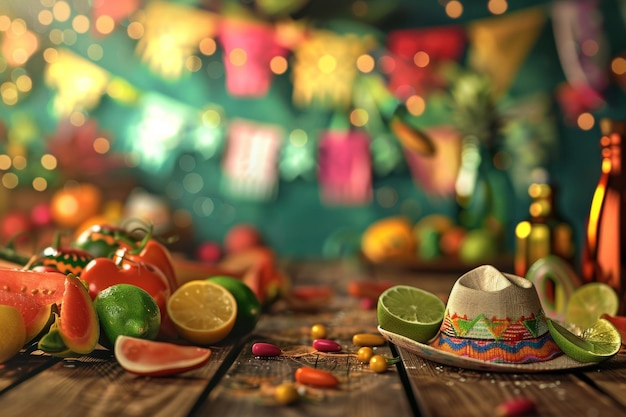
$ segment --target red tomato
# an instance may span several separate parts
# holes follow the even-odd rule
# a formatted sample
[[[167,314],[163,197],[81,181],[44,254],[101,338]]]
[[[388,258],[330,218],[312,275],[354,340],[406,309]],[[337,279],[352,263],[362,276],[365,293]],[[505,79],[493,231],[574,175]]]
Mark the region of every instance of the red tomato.
[[[165,303],[170,294],[170,288],[167,280],[161,271],[152,265],[138,262],[117,262],[107,258],[96,258],[88,263],[81,274],[81,279],[87,283],[89,288],[89,294],[93,300],[99,292],[113,285],[123,283],[135,285],[145,290],[152,296],[163,311],[165,311]]]

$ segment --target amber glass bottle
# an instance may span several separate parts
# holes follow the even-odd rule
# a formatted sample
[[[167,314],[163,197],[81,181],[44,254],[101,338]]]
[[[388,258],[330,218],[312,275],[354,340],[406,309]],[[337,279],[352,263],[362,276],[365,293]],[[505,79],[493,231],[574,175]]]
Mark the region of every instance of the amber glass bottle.
[[[515,274],[524,277],[528,269],[535,261],[548,255],[556,255],[569,262],[573,260],[574,248],[572,227],[560,217],[555,209],[554,188],[548,184],[542,183],[530,184],[528,191],[531,201],[529,209],[530,218],[517,224],[515,231],[516,239],[514,266]]]
[[[600,142],[602,149],[601,175],[592,199],[587,225],[585,239],[585,244],[581,266],[582,275],[584,280],[603,282],[612,286],[620,296],[620,312],[624,314],[626,301],[625,297],[626,287],[625,265],[626,261],[626,174],[622,165],[622,143],[626,133],[626,121],[617,121],[609,119],[602,119],[600,123],[602,135]]]

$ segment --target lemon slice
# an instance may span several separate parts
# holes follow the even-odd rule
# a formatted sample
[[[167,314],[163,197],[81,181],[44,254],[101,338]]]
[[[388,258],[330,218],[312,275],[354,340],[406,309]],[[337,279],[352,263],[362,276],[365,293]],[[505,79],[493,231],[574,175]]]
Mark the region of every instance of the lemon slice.
[[[169,298],[166,307],[169,316],[181,337],[195,344],[204,345],[214,344],[226,338],[233,328],[237,317],[237,302],[231,293],[221,285],[205,280],[194,280],[186,283],[179,287]]]
[[[605,283],[597,282],[583,284],[575,290],[568,301],[565,318],[567,322],[574,325],[583,330],[593,326],[601,316],[603,314],[616,315],[619,307],[619,298],[614,289]]]
[[[548,327],[551,335],[555,342],[564,353],[577,361],[585,363],[600,362],[610,358],[619,352],[621,345],[621,335],[614,325],[605,319],[599,319],[592,326],[585,330],[580,337],[570,331],[555,321],[548,320]]]
[[[385,290],[379,297],[377,308],[377,316],[380,327],[386,330],[409,338],[421,343],[426,342],[436,335],[443,320],[445,308],[443,301],[432,293],[408,285],[396,285]]]

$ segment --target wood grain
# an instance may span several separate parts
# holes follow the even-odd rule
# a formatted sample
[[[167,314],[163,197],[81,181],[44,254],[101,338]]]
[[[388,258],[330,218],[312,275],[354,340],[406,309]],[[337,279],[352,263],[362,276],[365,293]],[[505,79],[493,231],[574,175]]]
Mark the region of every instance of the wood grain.
[[[410,382],[411,389],[416,398],[422,417],[452,417],[459,416],[466,417],[494,415],[498,405],[509,399],[522,396],[534,400],[537,406],[538,414],[542,416],[574,416],[583,415],[610,416],[625,415],[626,407],[617,403],[609,396],[595,389],[576,373],[490,373],[469,371],[436,364],[401,349],[400,353]],[[612,364],[608,363],[596,369],[596,373],[610,372]]]
[[[0,364],[0,395],[4,392],[14,387],[20,383],[56,363],[58,359],[47,356],[39,355],[31,355],[29,351],[24,351],[5,363]]]
[[[357,346],[352,345],[352,336],[357,333],[376,332],[376,312],[359,310],[354,304],[351,309],[341,309],[334,312],[310,315],[294,314],[280,314],[264,317],[258,329],[243,349],[223,379],[211,393],[206,402],[195,415],[199,416],[218,415],[222,417],[235,416],[285,416],[300,415],[325,417],[340,416],[407,416],[412,414],[409,402],[395,366],[390,367],[386,373],[376,374],[356,359]],[[305,391],[304,400],[293,406],[287,407],[279,405],[273,398],[274,387],[283,382],[294,382],[294,371],[303,366],[329,371],[339,379],[339,387],[332,389],[323,389],[306,386],[299,386]],[[320,353],[311,348],[310,327],[316,323],[324,323],[329,330],[329,336],[343,347],[340,353]],[[254,357],[251,352],[252,343],[261,342],[273,343],[282,349],[283,354],[277,358],[263,359]],[[390,346],[381,346],[375,351],[391,359]]]
[[[38,415],[45,411],[47,417],[65,417],[72,415],[88,417],[153,416],[173,417],[187,416],[201,394],[205,389],[222,364],[232,347],[214,349],[212,359],[204,367],[176,377],[156,378],[137,376],[124,371],[112,357],[110,351],[104,350],[95,351],[90,355],[70,360],[66,359],[39,373],[21,384],[18,389],[10,390],[0,396],[0,408],[3,416],[15,416]]]

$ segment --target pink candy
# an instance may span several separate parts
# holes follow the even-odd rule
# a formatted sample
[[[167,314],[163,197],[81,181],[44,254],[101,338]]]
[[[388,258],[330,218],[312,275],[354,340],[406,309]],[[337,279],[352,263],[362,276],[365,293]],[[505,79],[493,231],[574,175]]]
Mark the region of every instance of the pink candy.
[[[341,346],[337,343],[331,340],[325,339],[315,339],[313,342],[313,348],[314,348],[319,351],[324,352],[337,352],[342,350]]]
[[[263,357],[269,357],[280,356],[282,352],[280,348],[275,345],[268,343],[264,343],[260,342],[252,345],[252,352],[254,356]]]

